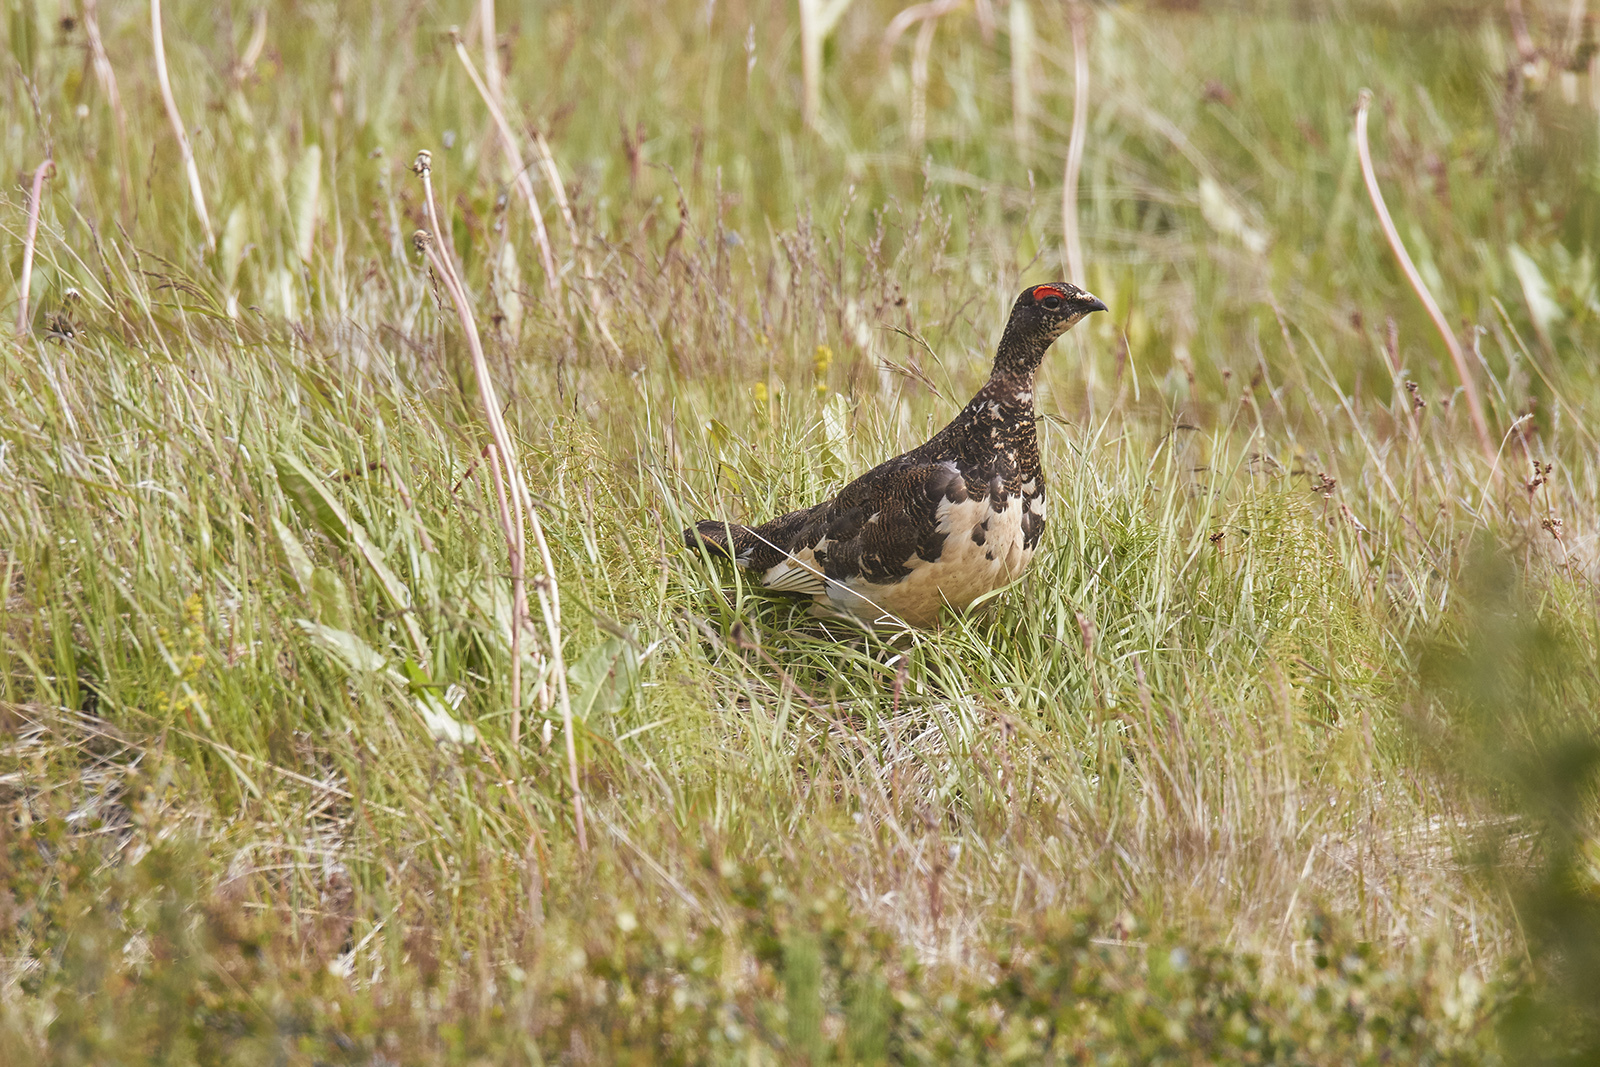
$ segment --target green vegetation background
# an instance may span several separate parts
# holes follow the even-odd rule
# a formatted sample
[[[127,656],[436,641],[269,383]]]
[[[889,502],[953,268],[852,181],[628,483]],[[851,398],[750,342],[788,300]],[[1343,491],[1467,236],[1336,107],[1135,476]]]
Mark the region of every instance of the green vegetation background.
[[[146,5],[5,0],[0,400],[0,1061],[61,1063],[1592,1063],[1600,1056],[1600,852],[1595,801],[1600,374],[1600,86],[1585,3],[1086,4],[1088,130],[1078,205],[1089,287],[1111,307],[1056,345],[1038,387],[1052,522],[1030,575],[979,616],[897,639],[819,621],[682,551],[676,532],[694,517],[761,518],[815,499],[941,424],[977,385],[1015,291],[1062,275],[1062,169],[1075,99],[1070,7],[1041,0],[962,5],[888,43],[895,4],[855,2],[825,42],[815,128],[804,124],[798,6],[776,0],[496,4],[507,109],[551,238],[547,273],[508,163],[447,31],[485,66],[474,3],[168,3],[166,58],[217,243],[209,249],[157,81]],[[589,844],[580,854],[546,647],[529,634],[521,746],[510,744],[510,589],[473,370],[452,308],[410,241],[426,218],[410,160],[423,148],[554,556]],[[1420,272],[1459,331],[1489,414],[1495,454],[1479,449],[1446,351],[1394,263],[1364,191],[1351,132],[1360,88],[1373,88],[1376,173]],[[15,338],[32,171],[48,156],[28,314]],[[561,213],[537,131],[572,207]]]

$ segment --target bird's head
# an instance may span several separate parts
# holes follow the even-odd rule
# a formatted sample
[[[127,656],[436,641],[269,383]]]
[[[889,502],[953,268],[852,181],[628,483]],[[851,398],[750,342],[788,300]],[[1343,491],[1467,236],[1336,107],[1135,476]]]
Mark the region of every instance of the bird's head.
[[[1022,292],[1014,304],[1000,343],[994,370],[995,375],[1034,374],[1047,349],[1060,336],[1091,312],[1107,310],[1106,305],[1096,297],[1071,283],[1055,282],[1028,287]]]
[[[1054,340],[1091,312],[1108,310],[1106,305],[1096,297],[1071,283],[1058,282],[1034,286],[1024,290],[1014,305],[1011,317],[1012,323],[1031,333],[1043,334]]]

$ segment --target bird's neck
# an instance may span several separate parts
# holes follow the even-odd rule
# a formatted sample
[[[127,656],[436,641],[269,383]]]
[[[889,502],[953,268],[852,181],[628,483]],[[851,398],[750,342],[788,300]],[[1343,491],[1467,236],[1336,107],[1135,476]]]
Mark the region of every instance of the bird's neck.
[[[974,395],[962,413],[959,420],[969,431],[987,425],[1015,426],[1023,423],[1031,432],[1034,413],[1034,374],[995,373],[983,387]]]
[[[1009,323],[998,346],[991,379],[1025,379],[1027,391],[1031,391],[1032,381],[1047,351],[1055,339],[1056,333],[1045,333],[1035,328],[1018,327],[1013,323]]]
[[[1000,342],[991,376],[949,427],[958,439],[998,447],[1003,441],[1022,449],[1035,439],[1034,405],[1033,401],[1036,373],[1054,337],[1008,327]]]
[[[1001,408],[1021,412],[1032,413],[1034,406],[1035,373],[1000,373],[994,373],[974,398],[998,404]]]

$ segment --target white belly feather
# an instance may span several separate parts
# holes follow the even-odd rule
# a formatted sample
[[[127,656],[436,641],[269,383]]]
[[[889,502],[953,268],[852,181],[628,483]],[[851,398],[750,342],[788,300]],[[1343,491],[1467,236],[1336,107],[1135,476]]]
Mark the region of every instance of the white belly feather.
[[[1029,501],[1020,495],[1012,496],[1002,511],[994,511],[988,499],[939,504],[939,531],[946,535],[938,561],[911,560],[911,574],[893,583],[877,584],[861,579],[844,582],[828,582],[826,591],[817,596],[818,602],[872,622],[885,614],[895,616],[912,626],[924,627],[936,624],[943,609],[965,610],[976,598],[1004,586],[1019,577],[1030,561],[1034,550],[1024,547],[1023,515],[1025,506],[1041,518],[1045,512],[1042,496]],[[972,538],[975,527],[987,523],[981,546]]]

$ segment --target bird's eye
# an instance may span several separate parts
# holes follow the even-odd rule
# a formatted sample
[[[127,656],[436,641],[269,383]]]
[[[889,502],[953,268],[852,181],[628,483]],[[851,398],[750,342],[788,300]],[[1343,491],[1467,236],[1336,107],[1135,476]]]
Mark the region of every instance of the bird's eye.
[[[1039,302],[1044,309],[1052,311],[1059,310],[1062,305],[1062,301],[1060,297],[1055,295],[1049,295]]]

